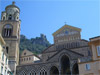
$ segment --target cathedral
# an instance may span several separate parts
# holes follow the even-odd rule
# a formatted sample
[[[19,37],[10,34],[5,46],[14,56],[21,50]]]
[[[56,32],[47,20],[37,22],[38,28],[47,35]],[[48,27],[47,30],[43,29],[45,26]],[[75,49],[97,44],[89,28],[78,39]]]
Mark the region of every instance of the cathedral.
[[[91,56],[91,52],[89,47],[88,45],[88,41],[83,39],[81,39],[81,29],[79,28],[73,27],[68,25],[64,25],[64,26],[55,32],[53,34],[54,40],[54,44],[53,44],[43,51],[42,54],[41,61],[37,63],[22,65],[17,66],[17,70],[16,74],[19,75],[78,75],[79,73],[78,64],[78,60],[79,58]]]
[[[23,65],[19,64],[19,61],[22,61],[21,59],[19,60],[19,51],[20,33],[20,22],[21,22],[19,18],[20,9],[15,5],[15,2],[11,3],[13,4],[7,6],[5,9],[6,10],[2,12],[0,24],[0,32],[2,35],[6,43],[6,50],[9,56],[9,65],[11,69],[14,74],[15,75],[77,75],[79,74],[78,61],[79,58],[91,56],[91,51],[89,46],[88,45],[88,41],[83,39],[81,39],[81,29],[76,27],[71,26],[66,24],[59,29],[53,33],[54,43],[55,44],[53,44],[44,50],[43,51],[41,54],[41,60],[38,62],[37,62],[30,64],[25,64]]]

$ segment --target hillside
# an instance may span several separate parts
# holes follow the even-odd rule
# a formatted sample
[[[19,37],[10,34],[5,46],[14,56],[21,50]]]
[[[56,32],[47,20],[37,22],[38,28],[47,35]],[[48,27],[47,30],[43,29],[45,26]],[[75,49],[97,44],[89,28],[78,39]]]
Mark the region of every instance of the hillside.
[[[40,37],[33,38],[29,39],[25,37],[27,36],[23,35],[20,35],[20,53],[25,49],[26,49],[37,54],[41,53],[43,50],[49,46],[50,46],[50,44],[45,35],[43,34],[41,34]]]

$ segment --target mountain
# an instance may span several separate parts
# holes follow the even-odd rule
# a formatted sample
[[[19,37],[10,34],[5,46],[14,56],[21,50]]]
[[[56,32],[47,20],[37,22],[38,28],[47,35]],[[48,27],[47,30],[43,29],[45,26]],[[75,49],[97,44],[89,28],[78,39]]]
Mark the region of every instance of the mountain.
[[[45,35],[43,34],[41,34],[40,37],[33,38],[29,39],[25,37],[27,36],[23,35],[20,35],[20,53],[25,49],[26,49],[34,53],[38,54],[42,52],[43,50],[49,46],[50,46],[50,44]]]

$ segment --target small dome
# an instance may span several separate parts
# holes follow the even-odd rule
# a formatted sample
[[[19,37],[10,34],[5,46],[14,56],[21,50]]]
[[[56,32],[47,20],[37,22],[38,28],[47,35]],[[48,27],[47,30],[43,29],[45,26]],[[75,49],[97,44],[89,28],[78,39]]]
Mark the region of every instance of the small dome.
[[[12,4],[7,6],[5,9],[6,10],[9,8],[13,8],[11,7],[16,8],[19,10],[20,10],[15,4],[15,2],[12,2]]]

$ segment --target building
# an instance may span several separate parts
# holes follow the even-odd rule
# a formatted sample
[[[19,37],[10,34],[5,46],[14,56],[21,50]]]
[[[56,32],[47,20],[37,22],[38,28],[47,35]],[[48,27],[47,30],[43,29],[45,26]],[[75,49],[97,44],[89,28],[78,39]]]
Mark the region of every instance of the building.
[[[42,54],[40,62],[38,62],[30,63],[33,62],[36,58],[36,60],[38,59],[33,56],[32,57],[29,55],[33,55],[28,51],[24,51],[21,56],[19,59],[19,49],[20,33],[20,21],[19,16],[20,10],[15,4],[15,2],[14,2],[10,5],[8,5],[2,13],[0,23],[0,32],[3,37],[5,42],[6,42],[5,48],[5,52],[4,50],[3,53],[7,54],[9,58],[8,63],[10,67],[12,72],[17,75],[74,75],[78,74],[89,75],[96,75],[95,73],[99,74],[100,70],[99,65],[100,67],[100,57],[99,59],[100,53],[100,46],[97,45],[100,45],[100,37],[92,38],[91,37],[90,42],[86,41],[88,40],[81,39],[81,29],[76,27],[71,26],[66,24],[59,29],[55,32],[53,33],[54,43],[42,52]],[[28,57],[35,58],[28,62],[22,60],[29,60]],[[92,51],[89,46],[90,45],[92,49]],[[4,60],[6,60],[6,57],[4,56],[5,57]],[[20,63],[19,65],[19,60],[20,58]],[[2,50],[2,46],[0,46],[1,48]],[[1,55],[2,55],[2,51],[1,53],[0,51]],[[3,72],[5,72],[4,71],[0,71]],[[89,43],[89,45],[87,44]],[[96,65],[96,69],[95,67]],[[2,66],[1,69],[2,70]],[[84,68],[85,66],[85,70]],[[4,67],[3,68],[4,70]]]
[[[5,44],[5,43],[1,35],[0,36],[0,75],[9,75],[9,73],[7,72],[11,71],[8,64],[8,57],[7,53],[6,53],[4,48],[3,48]]]
[[[100,36],[92,38],[90,38],[90,40],[89,44],[91,48],[92,52],[92,59],[91,57],[83,58],[79,59],[79,74],[82,75],[100,75]],[[87,61],[87,59],[88,59],[88,60]]]
[[[0,32],[3,37],[5,42],[6,42],[6,51],[9,56],[9,65],[11,69],[11,70],[14,74],[15,75],[16,71],[16,67],[19,63],[19,48],[20,34],[20,21],[19,16],[20,10],[15,4],[15,2],[14,2],[10,5],[9,5],[5,8],[5,12],[4,10],[1,15],[0,26]]]
[[[54,40],[54,44],[53,44],[43,51],[42,54],[41,61],[37,63],[22,65],[17,66],[17,68],[16,75],[63,75],[67,74],[72,75],[79,74],[78,63],[78,59],[83,57],[87,57],[90,56],[91,58],[91,51],[89,46],[88,45],[88,41],[83,39],[81,39],[81,29],[79,28],[67,25],[65,25],[59,29],[55,32],[53,34]]]
[[[21,53],[20,58],[20,65],[30,64],[35,63],[40,61],[40,57],[39,57],[28,50],[25,50]]]

